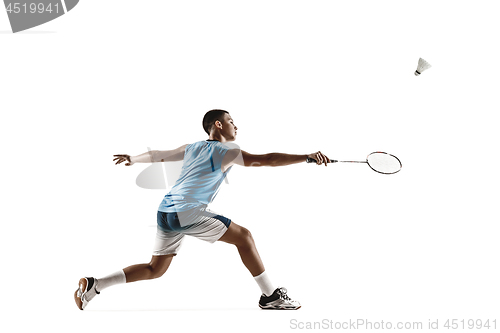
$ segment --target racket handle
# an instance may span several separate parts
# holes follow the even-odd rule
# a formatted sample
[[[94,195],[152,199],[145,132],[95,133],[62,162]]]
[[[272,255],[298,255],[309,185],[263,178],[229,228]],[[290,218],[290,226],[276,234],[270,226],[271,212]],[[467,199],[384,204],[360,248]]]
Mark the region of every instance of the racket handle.
[[[307,158],[306,161],[308,163],[317,163],[317,160],[316,160],[312,158]],[[337,160],[330,160],[329,164],[330,163],[336,163],[339,161]]]

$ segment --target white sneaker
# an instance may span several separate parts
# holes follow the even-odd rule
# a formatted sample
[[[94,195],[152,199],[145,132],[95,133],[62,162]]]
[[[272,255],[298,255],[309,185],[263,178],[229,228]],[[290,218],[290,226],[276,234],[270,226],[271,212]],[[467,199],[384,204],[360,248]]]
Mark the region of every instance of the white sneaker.
[[[75,301],[77,305],[80,310],[84,310],[88,303],[98,294],[100,294],[96,289],[97,280],[92,277],[82,278],[79,281],[79,288],[75,291],[74,296]]]
[[[260,308],[265,309],[293,310],[299,309],[301,306],[299,302],[293,300],[288,297],[286,288],[277,288],[272,295],[268,296],[262,295],[260,299],[259,304]]]

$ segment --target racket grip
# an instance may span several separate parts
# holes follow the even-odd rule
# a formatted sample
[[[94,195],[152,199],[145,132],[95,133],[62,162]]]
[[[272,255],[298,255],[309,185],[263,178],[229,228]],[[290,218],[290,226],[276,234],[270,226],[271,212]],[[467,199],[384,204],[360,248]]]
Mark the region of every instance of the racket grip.
[[[317,160],[316,160],[312,158],[307,158],[306,161],[308,163],[317,163]],[[330,160],[329,163],[334,163],[338,162],[338,160]]]

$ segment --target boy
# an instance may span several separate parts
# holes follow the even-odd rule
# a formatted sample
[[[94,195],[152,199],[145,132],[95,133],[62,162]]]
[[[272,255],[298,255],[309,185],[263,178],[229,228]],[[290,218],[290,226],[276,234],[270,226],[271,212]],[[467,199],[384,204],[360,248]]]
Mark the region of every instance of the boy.
[[[137,156],[121,155],[114,155],[116,164],[124,162],[127,167],[137,163],[147,163],[177,161],[183,160],[183,167],[179,178],[160,204],[157,215],[157,232],[151,261],[147,264],[132,265],[105,277],[97,279],[90,277],[80,278],[79,287],[74,294],[75,302],[82,311],[92,298],[106,288],[117,284],[157,278],[163,275],[168,268],[173,258],[178,252],[184,236],[189,235],[210,242],[221,241],[235,245],[244,264],[255,279],[262,292],[259,303],[261,309],[300,309],[300,303],[289,298],[285,288],[275,288],[267,275],[251,234],[248,230],[225,217],[207,209],[208,204],[213,201],[223,180],[234,164],[249,167],[254,166],[282,166],[304,162],[309,157],[315,159],[318,165],[328,163],[329,158],[320,152],[306,155],[295,155],[276,153],[253,155],[239,149],[231,149],[226,143],[234,141],[237,134],[237,128],[228,112],[223,110],[211,110],[204,115],[203,122],[204,131],[209,135],[208,139],[167,151],[152,151]]]

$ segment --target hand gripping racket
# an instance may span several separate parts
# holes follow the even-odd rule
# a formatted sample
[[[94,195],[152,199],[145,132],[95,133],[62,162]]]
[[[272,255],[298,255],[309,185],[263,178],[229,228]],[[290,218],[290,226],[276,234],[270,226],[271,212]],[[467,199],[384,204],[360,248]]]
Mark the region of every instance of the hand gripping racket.
[[[330,163],[335,163],[339,162],[344,163],[367,163],[370,168],[375,171],[382,174],[393,174],[399,172],[402,167],[402,164],[399,159],[395,156],[387,153],[381,152],[373,152],[367,156],[366,161],[346,161],[330,160]],[[317,163],[316,159],[307,158],[307,163]]]

